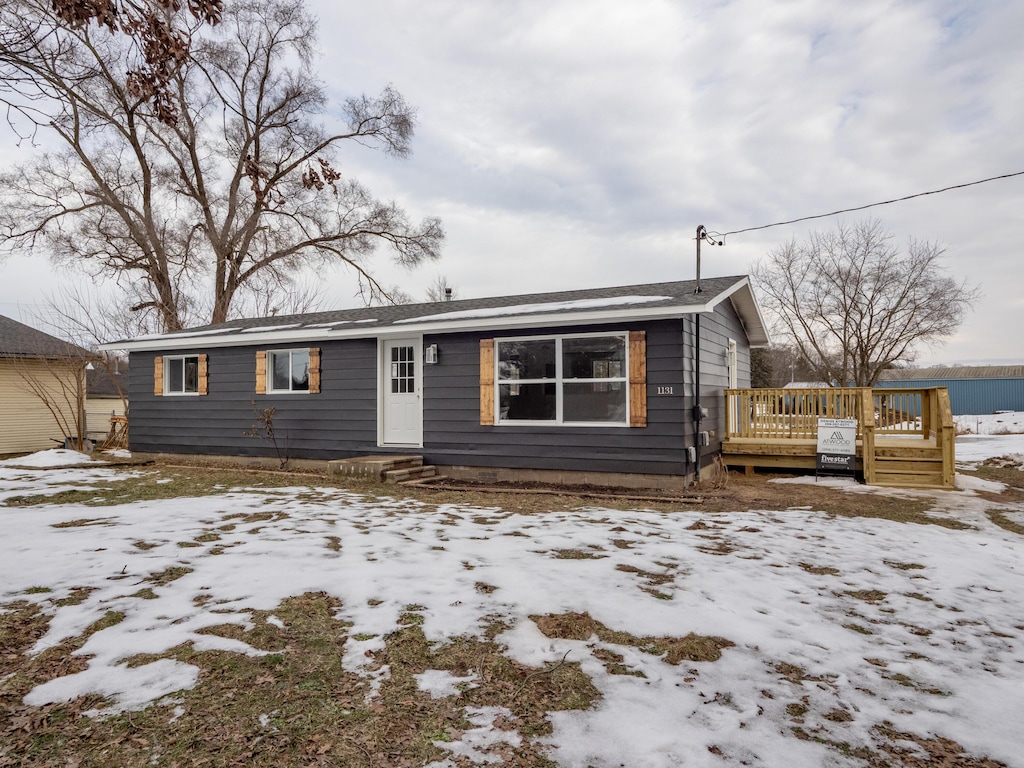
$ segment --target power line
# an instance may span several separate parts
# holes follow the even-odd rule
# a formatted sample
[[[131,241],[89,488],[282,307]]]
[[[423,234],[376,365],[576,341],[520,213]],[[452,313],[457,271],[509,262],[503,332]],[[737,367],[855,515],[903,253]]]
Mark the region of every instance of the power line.
[[[1024,175],[1024,171],[1019,171],[971,182],[950,186],[935,190],[918,193],[902,197],[855,207],[843,209],[827,213],[803,217],[787,221],[780,222],[723,233],[711,233],[720,238],[732,235],[759,230],[833,216],[844,213],[853,212],[883,205],[891,204],[929,195],[932,195],[1003,179]]]

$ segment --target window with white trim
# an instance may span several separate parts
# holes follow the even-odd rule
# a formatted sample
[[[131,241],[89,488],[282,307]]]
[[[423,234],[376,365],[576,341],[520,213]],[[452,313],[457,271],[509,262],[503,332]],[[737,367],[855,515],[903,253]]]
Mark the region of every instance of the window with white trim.
[[[163,392],[168,395],[199,395],[199,387],[200,359],[198,355],[191,356],[165,356],[163,360],[164,382]]]
[[[293,350],[271,351],[267,352],[268,382],[268,392],[272,393],[285,392],[310,392],[310,349],[293,349]]]
[[[495,339],[495,376],[498,423],[523,423],[629,425],[628,333]]]

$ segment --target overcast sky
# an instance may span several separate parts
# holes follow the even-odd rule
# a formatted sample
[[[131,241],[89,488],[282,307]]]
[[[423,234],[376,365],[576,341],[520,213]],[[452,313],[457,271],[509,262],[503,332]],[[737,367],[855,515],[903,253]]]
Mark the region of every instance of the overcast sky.
[[[1024,170],[1024,4],[1018,0],[966,0],[826,2],[822,0],[630,0],[460,0],[345,2],[310,0],[321,20],[322,77],[336,101],[392,83],[419,111],[412,157],[398,161],[355,146],[342,151],[339,167],[417,216],[440,215],[448,235],[442,260],[411,274],[387,267],[383,251],[376,264],[385,281],[420,297],[438,274],[445,275],[463,298],[693,278],[695,227],[728,232],[870,203]],[[938,241],[948,247],[944,261],[951,275],[980,285],[984,298],[944,347],[922,350],[919,362],[1024,360],[1024,264],[1019,254],[1024,234],[1024,175],[858,213],[730,236],[724,248],[703,248],[702,275],[743,274],[769,250],[808,232],[874,216],[899,237]],[[44,262],[13,258],[0,266],[0,313],[23,318],[59,280]],[[354,278],[341,272],[326,275],[332,307],[355,306]],[[12,137],[0,134],[4,159],[17,157]]]

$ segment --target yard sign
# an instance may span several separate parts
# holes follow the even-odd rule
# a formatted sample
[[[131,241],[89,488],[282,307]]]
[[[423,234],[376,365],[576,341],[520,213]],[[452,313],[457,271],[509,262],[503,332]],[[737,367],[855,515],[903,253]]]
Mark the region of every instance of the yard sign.
[[[842,419],[818,418],[817,424],[816,474],[853,474],[855,470],[856,436],[858,421],[854,419]]]

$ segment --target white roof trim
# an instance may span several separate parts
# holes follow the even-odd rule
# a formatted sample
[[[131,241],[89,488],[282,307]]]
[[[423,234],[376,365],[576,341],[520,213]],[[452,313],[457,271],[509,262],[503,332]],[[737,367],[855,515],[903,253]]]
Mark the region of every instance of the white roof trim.
[[[714,312],[719,304],[728,298],[743,321],[752,346],[768,345],[770,338],[748,278],[741,277],[720,292],[707,295],[703,304],[676,304],[650,306],[637,299],[654,302],[666,297],[625,297],[630,303],[622,305],[623,297],[546,303],[539,302],[495,309],[441,312],[375,326],[367,325],[378,321],[374,319],[329,321],[310,325],[234,327],[149,336],[101,345],[100,350],[153,351],[195,350],[213,346],[220,347],[308,344],[326,340],[364,338],[390,338],[415,335],[482,331],[487,332],[578,325],[615,324],[680,318],[689,315]],[[598,307],[591,303],[595,301],[619,305]],[[522,314],[501,314],[516,310],[527,310]],[[545,306],[558,307],[557,311],[543,311]]]
[[[219,347],[252,346],[267,343],[282,344],[351,338],[378,338],[428,334],[560,326],[582,324],[615,323],[677,318],[689,314],[712,312],[713,304],[651,307],[631,305],[627,308],[612,310],[567,312],[443,320],[396,324],[370,328],[349,327],[331,328],[308,326],[291,330],[267,330],[261,333],[253,329],[243,334],[240,328],[229,335],[213,338],[174,334],[106,344],[99,348],[135,351],[177,350],[198,348],[212,343]]]

